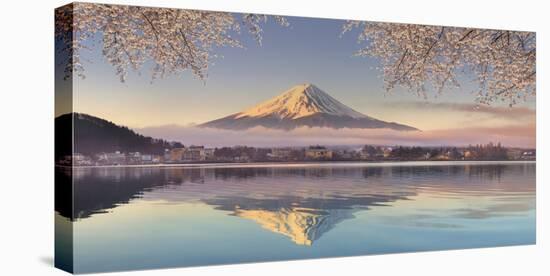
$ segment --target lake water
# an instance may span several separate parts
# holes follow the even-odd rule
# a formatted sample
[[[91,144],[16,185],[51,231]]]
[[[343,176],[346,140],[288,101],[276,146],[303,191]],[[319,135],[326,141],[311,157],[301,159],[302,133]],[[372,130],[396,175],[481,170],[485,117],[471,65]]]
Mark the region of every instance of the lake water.
[[[58,227],[73,227],[74,269],[76,273],[267,261],[469,248],[535,244],[535,176],[536,166],[534,162],[417,162],[413,163],[343,163],[331,164],[235,166],[219,167],[79,168],[74,170],[74,214],[59,209],[56,216]],[[58,169],[58,176],[67,176],[69,172]]]

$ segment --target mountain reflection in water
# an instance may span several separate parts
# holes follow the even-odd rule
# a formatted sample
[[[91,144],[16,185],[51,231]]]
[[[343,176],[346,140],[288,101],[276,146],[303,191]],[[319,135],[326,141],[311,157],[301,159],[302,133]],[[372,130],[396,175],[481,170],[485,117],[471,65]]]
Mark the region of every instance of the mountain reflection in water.
[[[309,246],[340,223],[355,217],[354,213],[376,206],[391,206],[394,202],[409,200],[421,193],[426,192],[448,198],[460,197],[466,194],[470,196],[514,196],[533,195],[535,187],[534,182],[524,181],[527,185],[516,185],[528,174],[534,176],[535,164],[449,164],[441,163],[436,165],[380,166],[289,167],[203,168],[167,168],[160,167],[138,168],[78,168],[73,171],[56,168],[57,185],[69,187],[71,176],[74,180],[74,209],[56,201],[56,211],[61,215],[77,223],[99,214],[113,212],[119,206],[132,203],[135,199],[157,201],[168,204],[181,203],[202,203],[231,215],[256,222],[264,229],[286,236],[296,244]],[[460,209],[454,210],[456,216],[489,216],[513,212],[518,208],[534,208],[534,206],[521,206],[503,203],[491,209],[473,210]],[[58,186],[55,193],[59,193],[64,190]]]

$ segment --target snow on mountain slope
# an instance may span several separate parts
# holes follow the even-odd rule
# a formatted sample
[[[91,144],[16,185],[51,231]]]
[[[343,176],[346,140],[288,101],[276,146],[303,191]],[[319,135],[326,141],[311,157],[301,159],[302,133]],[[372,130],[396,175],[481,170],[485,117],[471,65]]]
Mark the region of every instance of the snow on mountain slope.
[[[356,111],[340,102],[328,94],[312,84],[302,84],[293,87],[280,95],[244,111],[237,113],[199,125],[201,127],[240,130],[261,126],[266,128],[283,129],[288,130],[303,126],[310,127],[347,128],[385,128],[408,131],[417,130],[416,128],[392,122],[387,122],[373,118]]]
[[[295,119],[319,113],[341,116],[348,116],[354,118],[368,118],[368,117],[344,105],[314,85],[310,84],[302,84],[293,87],[282,94],[276,97],[242,112],[237,115],[236,118],[249,117],[264,117],[273,115],[277,115],[281,118],[290,119]]]

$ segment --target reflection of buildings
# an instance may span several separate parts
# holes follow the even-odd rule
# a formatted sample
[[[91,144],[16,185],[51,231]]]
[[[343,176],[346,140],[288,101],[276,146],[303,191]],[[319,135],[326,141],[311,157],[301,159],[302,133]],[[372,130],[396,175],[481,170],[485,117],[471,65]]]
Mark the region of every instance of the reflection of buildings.
[[[265,210],[248,210],[237,207],[235,211],[236,216],[252,220],[260,224],[263,228],[288,237],[295,243],[299,245],[312,245],[314,241],[333,228],[338,223],[349,218],[353,218],[352,210],[348,209],[322,210],[307,208],[294,207],[284,208],[275,211]]]

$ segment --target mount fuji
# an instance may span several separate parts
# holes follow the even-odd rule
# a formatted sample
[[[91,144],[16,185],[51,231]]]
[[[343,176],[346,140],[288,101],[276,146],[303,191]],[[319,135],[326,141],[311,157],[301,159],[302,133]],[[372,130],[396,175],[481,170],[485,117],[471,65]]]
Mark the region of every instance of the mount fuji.
[[[343,104],[322,90],[312,84],[301,84],[291,88],[280,95],[241,112],[201,124],[199,127],[203,127],[223,129],[240,130],[261,126],[266,128],[290,130],[299,127],[305,126],[309,127],[348,128],[361,128],[365,129],[380,128],[384,128],[403,131],[414,131],[419,130],[413,127],[393,122],[387,122],[362,114]]]

